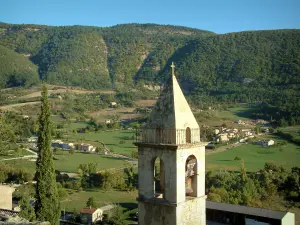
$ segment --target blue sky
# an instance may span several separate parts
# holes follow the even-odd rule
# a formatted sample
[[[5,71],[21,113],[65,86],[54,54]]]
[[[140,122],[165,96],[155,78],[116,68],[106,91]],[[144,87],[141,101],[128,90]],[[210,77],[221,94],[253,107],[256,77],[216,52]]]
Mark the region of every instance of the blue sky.
[[[109,26],[125,23],[150,23],[180,25],[213,31],[217,33],[238,32],[236,31],[251,30],[277,29],[300,28],[300,0],[179,0],[147,0],[149,1],[141,0],[1,0],[0,15],[0,21],[9,23],[22,24],[67,25],[76,25]]]

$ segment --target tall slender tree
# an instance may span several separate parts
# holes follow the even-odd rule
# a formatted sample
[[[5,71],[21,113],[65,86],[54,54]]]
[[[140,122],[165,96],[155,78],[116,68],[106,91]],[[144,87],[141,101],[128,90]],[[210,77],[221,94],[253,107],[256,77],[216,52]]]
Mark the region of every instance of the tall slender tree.
[[[57,188],[56,181],[55,172],[52,153],[51,146],[51,130],[50,111],[50,107],[48,99],[48,91],[45,85],[42,88],[41,106],[41,110],[39,118],[38,147],[38,157],[36,163],[36,178],[37,182],[36,187],[36,196],[35,211],[37,220],[42,221],[49,221],[53,225],[59,225],[60,209],[60,205]]]

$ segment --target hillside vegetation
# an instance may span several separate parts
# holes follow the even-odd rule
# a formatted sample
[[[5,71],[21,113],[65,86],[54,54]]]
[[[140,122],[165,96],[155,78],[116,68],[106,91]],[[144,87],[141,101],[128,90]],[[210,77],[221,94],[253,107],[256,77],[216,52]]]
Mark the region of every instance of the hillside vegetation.
[[[0,45],[0,88],[16,86],[29,86],[38,82],[39,79],[38,76],[37,66],[35,65],[26,57]]]
[[[279,89],[296,88],[300,82],[299,70],[300,62],[300,31],[296,30],[279,30],[277,31],[264,31],[233,33],[206,38],[192,41],[176,52],[171,59],[175,61],[177,66],[177,73],[183,84],[189,87],[188,91],[197,93],[201,92],[208,95],[212,95],[221,100],[233,100],[246,102],[249,101],[257,101],[271,97],[264,93],[272,91],[274,88]],[[256,87],[254,93],[252,87]]]
[[[5,51],[13,50],[16,58],[19,54],[26,55],[20,63],[31,62],[37,66],[39,78],[49,83],[84,87],[89,89],[112,88],[132,90],[136,84],[141,87],[145,84],[162,84],[170,74],[169,65],[173,60],[176,65],[176,74],[184,90],[189,96],[189,100],[196,106],[201,107],[218,103],[228,103],[237,102],[252,103],[263,102],[260,106],[261,111],[254,116],[264,115],[268,119],[276,120],[281,124],[300,124],[300,30],[279,30],[242,32],[219,35],[212,32],[177,26],[146,24],[127,24],[104,28],[83,26],[55,27],[32,25],[14,25],[1,23],[0,28],[0,46],[4,46]],[[25,74],[23,65],[9,66],[9,70],[6,63],[0,63],[0,70],[9,71],[1,75],[1,87],[18,86],[33,83],[33,76],[25,75],[22,82],[14,79],[14,73]]]
[[[38,65],[40,79],[45,80],[50,83],[55,84],[81,86],[86,88],[95,89],[114,86],[117,84],[123,86],[127,85],[132,86],[135,78],[142,77],[146,78],[154,71],[156,75],[161,69],[151,69],[164,67],[168,59],[174,52],[178,48],[191,39],[200,36],[209,36],[215,34],[211,32],[183,27],[169,26],[163,26],[151,24],[140,25],[136,24],[119,25],[108,28],[81,26],[59,27],[52,27],[33,25],[20,25],[0,24],[1,33],[0,34],[0,45],[4,46],[22,54],[26,54],[32,62]]]
[[[234,33],[210,37],[192,41],[176,52],[169,61],[176,61],[177,68],[176,71],[185,90],[189,92],[192,96],[193,103],[200,105],[204,103],[212,104],[218,102],[265,102],[261,106],[261,114],[267,116],[267,119],[284,119],[289,120],[290,124],[300,123],[300,30],[278,30],[276,31],[261,31]],[[164,73],[164,77],[168,76],[170,70],[166,69]]]

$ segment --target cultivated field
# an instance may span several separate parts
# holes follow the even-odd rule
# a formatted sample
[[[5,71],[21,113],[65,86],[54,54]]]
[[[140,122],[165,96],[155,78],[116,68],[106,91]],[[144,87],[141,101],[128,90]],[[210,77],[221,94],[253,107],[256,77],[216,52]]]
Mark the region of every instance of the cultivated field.
[[[105,122],[106,119],[109,119],[111,116],[116,116],[116,115],[119,116],[121,121],[124,121],[124,120],[133,120],[144,116],[144,114],[137,113],[135,112],[136,107],[150,107],[153,106],[155,104],[156,100],[139,100],[135,102],[136,107],[118,107],[118,108],[107,108],[107,109],[101,109],[101,110],[93,111],[88,113],[89,116],[93,117],[93,118],[95,118],[98,122]]]
[[[97,122],[105,122],[105,120],[110,118],[112,116],[119,116],[120,118],[120,120],[128,120],[135,119],[141,117],[141,114],[138,114],[134,112],[135,108],[132,108],[120,107],[118,108],[111,108],[103,109],[91,112],[88,113],[88,115],[96,119]]]
[[[0,106],[0,110],[7,111],[14,111],[18,112],[20,107],[22,107],[27,106],[40,104],[40,102],[38,101],[36,102],[31,102],[21,103],[6,105]],[[39,107],[39,106],[40,105],[36,106]]]
[[[47,92],[50,94],[55,94],[66,93],[83,94],[99,93],[106,94],[113,94],[116,92],[112,90],[94,91],[86,90],[82,89],[66,88],[58,88],[60,89],[50,90]],[[40,97],[41,95],[41,91],[36,91],[31,93],[20,97],[20,99],[27,99],[31,98]]]

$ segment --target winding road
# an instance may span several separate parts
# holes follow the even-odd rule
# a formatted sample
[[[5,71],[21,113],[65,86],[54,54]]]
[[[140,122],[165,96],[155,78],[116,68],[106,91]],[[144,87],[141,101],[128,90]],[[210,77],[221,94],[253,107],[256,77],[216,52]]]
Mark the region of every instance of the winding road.
[[[31,153],[32,153],[32,155],[28,155],[17,157],[12,158],[8,158],[0,160],[1,161],[7,161],[11,160],[24,159],[33,158],[37,158],[37,153],[29,149],[24,149],[27,151]]]

